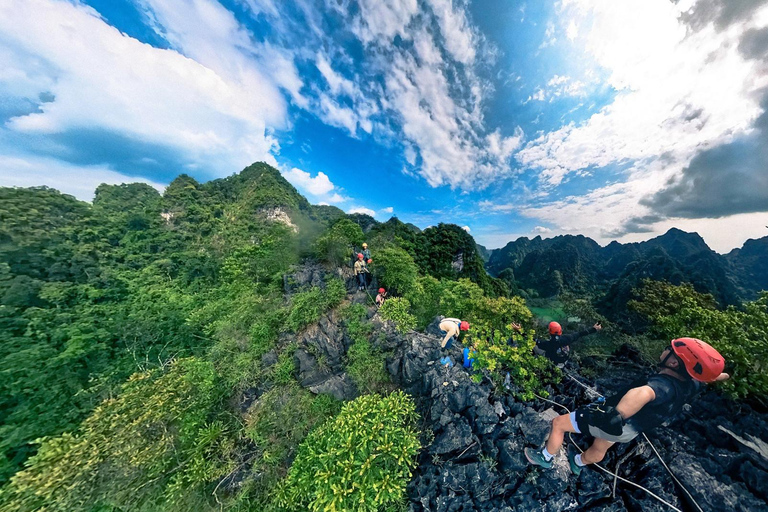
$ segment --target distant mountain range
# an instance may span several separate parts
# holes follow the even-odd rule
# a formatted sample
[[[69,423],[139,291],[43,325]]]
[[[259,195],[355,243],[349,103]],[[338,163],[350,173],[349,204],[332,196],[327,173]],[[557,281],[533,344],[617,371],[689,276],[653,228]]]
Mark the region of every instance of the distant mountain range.
[[[699,235],[673,228],[664,234],[644,242],[623,244],[615,241],[604,247],[585,236],[564,235],[548,239],[523,237],[509,243],[505,247],[490,251],[486,266],[491,275],[496,276],[511,271],[519,288],[532,296],[550,297],[565,291],[581,295],[602,296],[601,303],[604,309],[623,308],[633,288],[644,278],[666,280],[676,284],[689,281],[700,292],[712,293],[721,305],[735,304],[743,300],[754,300],[761,290],[768,290],[768,237],[747,241],[743,247],[723,256],[711,250]]]

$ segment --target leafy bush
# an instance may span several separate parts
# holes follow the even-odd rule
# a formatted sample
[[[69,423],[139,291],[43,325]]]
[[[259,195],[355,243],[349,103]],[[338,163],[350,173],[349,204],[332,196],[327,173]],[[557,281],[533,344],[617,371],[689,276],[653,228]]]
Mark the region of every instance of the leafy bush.
[[[338,305],[346,297],[346,290],[343,283],[338,279],[330,279],[326,285],[325,291],[319,288],[314,288],[308,291],[295,294],[292,299],[292,306],[287,319],[286,323],[289,328],[294,331],[298,331],[305,327],[311,323],[316,322],[325,311]]]
[[[507,372],[510,372],[510,379],[516,395],[523,400],[534,399],[534,393],[547,396],[545,386],[558,380],[559,373],[550,363],[547,358],[533,355],[532,351],[535,344],[533,329],[529,329],[522,334],[515,333],[511,328],[511,322],[528,324],[533,316],[520,297],[509,299],[501,297],[493,299],[483,297],[476,306],[474,316],[470,317],[471,328],[466,339],[475,351],[475,366],[478,370],[487,369],[497,384],[502,384]]]
[[[365,395],[344,405],[340,414],[309,434],[301,446],[287,478],[279,490],[277,502],[282,509],[292,511],[346,511],[375,512],[398,503],[403,499],[412,470],[416,465],[415,456],[420,448],[417,432],[414,427],[417,416],[414,403],[407,395],[399,391],[387,396]]]
[[[652,334],[665,341],[659,344],[659,352],[670,340],[681,337],[695,337],[708,342],[726,358],[726,370],[732,372],[732,379],[722,383],[722,387],[737,397],[750,396],[762,401],[768,392],[768,304],[768,292],[763,292],[758,300],[743,304],[743,311],[732,307],[722,310],[717,309],[712,296],[696,292],[691,285],[685,284],[679,286],[657,281],[645,281],[637,292],[638,298],[628,303],[634,310],[644,315],[652,321]]]
[[[473,322],[471,330],[467,338],[473,348],[476,370],[489,370],[492,379],[500,386],[509,372],[514,394],[523,400],[532,400],[535,393],[547,397],[548,393],[545,388],[549,384],[556,383],[559,379],[559,372],[546,357],[535,356],[532,352],[535,342],[532,330],[524,335],[515,335],[513,343],[508,342],[514,336],[510,328],[501,330],[482,321]],[[480,375],[476,373],[473,377],[479,381]]]
[[[479,286],[468,279],[464,278],[455,281],[443,281],[443,294],[440,301],[440,307],[444,316],[454,317],[463,319],[471,317],[482,300],[484,296],[484,292]]]
[[[347,353],[348,362],[347,367],[347,372],[360,390],[368,393],[392,390],[392,383],[385,366],[386,354],[374,347],[370,340],[373,329],[373,325],[366,319],[366,309],[362,306],[357,304],[352,306],[345,312],[347,333],[353,341]]]
[[[379,315],[385,320],[393,321],[396,325],[398,332],[404,333],[413,330],[416,325],[416,318],[409,312],[410,306],[408,299],[400,297],[387,299],[379,309]]]
[[[378,279],[378,282],[390,292],[395,294],[404,295],[411,291],[415,287],[418,274],[418,268],[412,257],[404,250],[397,247],[389,247],[380,250],[375,253],[373,270]]]
[[[0,508],[8,512],[35,511],[88,511],[99,504],[137,510],[153,501],[175,502],[183,500],[185,495],[199,490],[197,486],[219,476],[226,468],[211,462],[219,449],[217,444],[223,429],[221,424],[207,422],[211,408],[217,399],[213,365],[194,359],[176,361],[166,373],[157,370],[133,375],[122,387],[118,398],[104,401],[82,424],[78,431],[43,440],[37,454],[29,459],[26,469],[16,474],[0,496]]]
[[[323,235],[315,242],[315,251],[321,259],[337,266],[341,265],[350,258],[352,247],[356,247],[362,244],[364,236],[363,232],[358,224],[348,219],[342,219],[337,222]]]

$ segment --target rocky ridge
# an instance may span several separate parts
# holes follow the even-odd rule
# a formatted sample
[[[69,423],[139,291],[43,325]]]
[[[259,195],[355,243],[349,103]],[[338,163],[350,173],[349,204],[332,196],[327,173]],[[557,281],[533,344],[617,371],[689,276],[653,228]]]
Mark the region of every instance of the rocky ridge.
[[[543,511],[584,510],[622,511],[627,510],[672,510],[646,493],[620,481],[614,490],[614,478],[596,469],[585,470],[578,479],[571,474],[563,453],[559,454],[553,471],[529,466],[522,453],[524,446],[541,446],[549,431],[549,418],[562,412],[546,401],[522,402],[496,388],[487,377],[477,384],[460,364],[450,369],[439,365],[439,339],[435,323],[424,333],[399,334],[392,325],[381,321],[371,308],[369,316],[383,336],[378,337],[380,348],[388,352],[387,368],[394,381],[417,400],[424,433],[422,453],[408,489],[409,509],[414,512],[539,510]],[[745,404],[724,399],[715,392],[708,392],[677,420],[648,434],[657,450],[703,510],[735,510],[768,511],[768,465],[763,438],[768,430],[768,418]],[[357,392],[344,370],[344,356],[351,343],[334,312],[329,312],[315,325],[299,334],[295,357],[298,381],[314,392],[329,392],[342,399],[353,399]],[[601,465],[646,488],[680,510],[697,510],[691,499],[677,486],[647,443],[639,440],[613,448]],[[572,409],[591,401],[584,388],[566,379],[559,387],[550,389],[551,400]],[[643,371],[627,371],[624,364],[619,372],[607,373],[596,382],[599,389],[616,389]],[[290,276],[296,287],[320,281],[321,268]],[[350,291],[350,301],[365,302],[366,294]],[[631,353],[619,354],[616,362],[631,364]],[[460,361],[460,348],[454,347],[453,360]],[[573,436],[586,449],[584,436]]]

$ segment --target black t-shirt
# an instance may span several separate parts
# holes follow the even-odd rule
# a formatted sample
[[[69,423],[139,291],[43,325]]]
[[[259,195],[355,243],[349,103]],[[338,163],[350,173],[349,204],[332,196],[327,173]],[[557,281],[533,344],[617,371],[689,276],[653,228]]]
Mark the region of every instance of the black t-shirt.
[[[691,379],[682,381],[666,374],[655,374],[647,378],[637,381],[624,391],[608,398],[605,404],[615,407],[627,392],[631,389],[647,385],[655,391],[655,398],[634,415],[626,421],[639,433],[651,429],[671,419],[682,410],[683,406],[691,400],[700,389],[701,384]]]
[[[537,346],[543,351],[545,356],[556,364],[564,363],[569,359],[570,353],[570,345],[574,343],[580,338],[597,332],[595,328],[592,327],[583,331],[564,335],[551,335],[550,338],[537,340]]]

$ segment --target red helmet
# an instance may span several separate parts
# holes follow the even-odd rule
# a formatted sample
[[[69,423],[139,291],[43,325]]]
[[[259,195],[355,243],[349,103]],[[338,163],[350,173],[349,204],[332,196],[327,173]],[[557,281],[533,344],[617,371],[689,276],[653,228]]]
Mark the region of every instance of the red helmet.
[[[370,264],[372,263],[372,259],[369,259],[368,258],[367,263]]]
[[[362,253],[358,253],[357,258],[359,259],[363,259],[364,257]]]
[[[470,326],[468,322],[464,321],[463,320],[460,324],[460,330],[465,331],[469,330]]]
[[[386,292],[387,291],[383,288],[379,288],[378,293],[381,294]]]
[[[553,321],[552,323],[551,321],[548,327],[550,335],[562,335],[562,329],[561,325],[557,322]]]
[[[678,338],[671,342],[672,349],[683,363],[688,374],[695,380],[702,382],[714,382],[724,369],[725,363],[723,356],[715,349],[707,343],[695,338]]]

